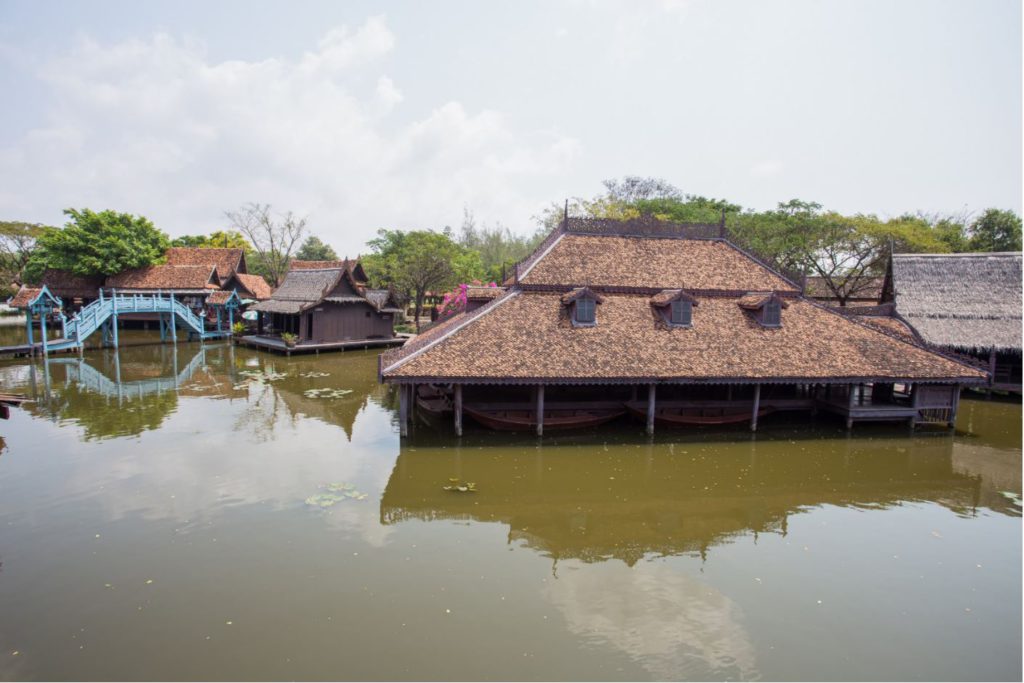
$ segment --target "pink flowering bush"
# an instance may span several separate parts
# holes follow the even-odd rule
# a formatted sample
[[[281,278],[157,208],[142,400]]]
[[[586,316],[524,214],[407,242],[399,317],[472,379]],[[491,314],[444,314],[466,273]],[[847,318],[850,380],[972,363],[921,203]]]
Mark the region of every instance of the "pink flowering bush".
[[[485,285],[479,280],[473,280],[470,284],[464,283],[460,284],[451,291],[445,294],[439,308],[439,319],[444,319],[465,311],[467,300],[467,292],[469,287],[481,287]],[[496,282],[490,282],[485,286],[492,287],[497,287]]]

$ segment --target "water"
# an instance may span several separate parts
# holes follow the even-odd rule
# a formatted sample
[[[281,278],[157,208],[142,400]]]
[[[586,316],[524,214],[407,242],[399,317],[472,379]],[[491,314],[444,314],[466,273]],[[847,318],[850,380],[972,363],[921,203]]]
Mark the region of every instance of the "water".
[[[629,422],[587,435],[511,436],[470,429],[461,441],[420,427],[404,445],[399,443],[394,395],[376,384],[377,355],[367,352],[281,358],[216,344],[142,345],[153,333],[122,333],[122,351],[0,363],[0,387],[37,398],[0,427],[0,679],[999,679],[1021,678],[1021,404],[964,398],[956,436],[911,434],[903,428],[857,426],[849,439],[838,420],[823,418],[814,427],[767,418],[755,440],[741,428],[705,433],[662,431],[650,442]],[[351,391],[333,398],[306,395],[316,387]],[[444,491],[454,480],[475,483],[477,492]]]

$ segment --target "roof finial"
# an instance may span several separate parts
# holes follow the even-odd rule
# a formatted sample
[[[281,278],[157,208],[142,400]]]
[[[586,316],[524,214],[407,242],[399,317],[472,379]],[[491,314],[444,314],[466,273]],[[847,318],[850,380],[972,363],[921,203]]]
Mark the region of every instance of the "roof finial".
[[[564,204],[564,213],[563,218],[566,225],[567,227],[568,223],[568,198],[566,198]]]

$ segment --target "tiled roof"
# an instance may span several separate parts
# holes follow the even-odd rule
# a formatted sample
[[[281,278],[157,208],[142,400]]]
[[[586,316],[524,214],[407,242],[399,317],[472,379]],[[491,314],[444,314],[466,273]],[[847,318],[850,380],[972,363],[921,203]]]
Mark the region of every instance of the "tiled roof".
[[[783,308],[788,308],[788,303],[779,297],[773,292],[749,292],[737,300],[738,307],[748,310],[755,310],[761,308],[773,298],[778,299]]]
[[[37,284],[46,286],[56,296],[63,298],[94,298],[98,296],[98,290],[102,287],[105,278],[101,275],[91,276],[80,276],[65,270],[53,269],[47,269]]]
[[[345,273],[343,269],[333,268],[331,269],[299,269],[289,270],[280,286],[274,291],[271,297],[252,306],[251,310],[275,313],[297,313],[322,301],[327,293],[331,291]]]
[[[312,305],[302,301],[281,301],[269,299],[252,305],[249,309],[261,312],[272,313],[296,314],[301,312]]]
[[[344,269],[349,267],[349,260],[291,260],[289,263],[289,269],[294,270]]]
[[[496,298],[502,295],[505,291],[504,287],[470,286],[466,288],[466,296],[468,300],[488,300]]]
[[[238,271],[244,255],[244,250],[240,248],[212,248],[172,247],[165,252],[166,265],[183,266],[216,266],[220,277],[225,278],[229,277],[231,273]]]
[[[782,327],[769,329],[755,323],[737,304],[737,297],[698,297],[700,304],[690,329],[673,329],[657,325],[651,317],[649,296],[607,294],[594,327],[574,328],[564,314],[559,294],[524,291],[499,301],[464,325],[452,320],[423,343],[409,346],[412,352],[385,360],[384,378],[448,378],[486,382],[545,380],[566,382],[647,380],[690,381],[854,380],[860,378],[984,381],[984,373],[891,337],[804,300],[795,300],[784,314]]]
[[[186,266],[164,265],[158,265],[133,269],[109,276],[106,281],[106,287],[121,289],[138,289],[153,290],[157,289],[176,290],[190,290],[217,289],[217,284],[211,284],[217,274],[216,267],[205,265]]]
[[[212,292],[206,299],[206,303],[210,305],[222,305],[228,302],[234,292],[233,291],[217,290]]]
[[[656,306],[666,306],[675,301],[680,300],[696,303],[696,299],[681,289],[665,289],[650,298],[651,305]]]
[[[24,308],[39,295],[42,290],[41,288],[29,287],[23,285],[8,304],[13,308]]]
[[[255,274],[236,273],[235,276],[240,284],[258,300],[268,299],[272,294],[272,289],[263,277]]]
[[[912,341],[916,339],[913,330],[901,320],[895,317],[873,316],[859,316],[855,319],[863,323],[876,328],[885,330]]]
[[[557,239],[546,255],[535,262],[528,272],[520,273],[520,282],[525,285],[590,285],[596,287],[680,288],[690,290],[767,291],[796,291],[796,287],[725,241],[625,236],[591,236],[567,233]]]
[[[592,299],[598,303],[603,303],[605,299],[602,295],[595,292],[588,287],[580,287],[571,290],[563,295],[560,300],[562,304],[568,304],[586,296]]]

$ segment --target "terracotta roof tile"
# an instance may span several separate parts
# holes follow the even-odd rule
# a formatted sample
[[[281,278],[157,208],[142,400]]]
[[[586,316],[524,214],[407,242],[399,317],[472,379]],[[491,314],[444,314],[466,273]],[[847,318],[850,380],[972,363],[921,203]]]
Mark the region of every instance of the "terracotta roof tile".
[[[272,294],[272,289],[263,277],[255,274],[236,273],[235,277],[242,286],[258,300],[264,300],[270,298]]]
[[[385,368],[384,378],[453,378],[481,381],[606,381],[638,379],[723,381],[790,379],[838,380],[875,377],[983,381],[984,373],[853,322],[805,300],[793,301],[780,328],[766,329],[750,319],[731,297],[698,297],[700,308],[690,329],[674,329],[658,326],[651,316],[648,296],[607,295],[594,327],[574,328],[565,321],[559,294],[524,291],[509,297],[461,327],[453,318],[426,344]]]
[[[171,247],[165,252],[166,264],[176,266],[216,266],[220,277],[225,279],[239,270],[244,256],[244,250],[240,248],[207,248],[185,247]]]
[[[660,307],[669,305],[671,303],[678,300],[688,301],[697,305],[697,300],[692,296],[683,290],[679,289],[666,289],[651,297],[650,300],[651,305]]]
[[[42,290],[41,288],[29,287],[23,285],[12,299],[9,304],[13,308],[24,308],[39,295]]]
[[[546,255],[536,261],[528,272],[520,275],[520,282],[529,285],[590,285],[594,287],[609,287],[680,288],[690,290],[763,291],[796,291],[794,286],[725,241],[623,236],[589,236],[567,233],[557,240]]]
[[[65,270],[53,269],[46,269],[39,282],[34,284],[45,285],[54,295],[63,298],[94,298],[98,296],[98,291],[103,285],[105,277],[101,275],[91,276],[80,276]]]
[[[497,298],[503,294],[507,290],[503,287],[469,286],[466,290],[467,299],[472,300],[487,300]]]
[[[755,310],[761,308],[773,298],[778,299],[783,308],[788,308],[788,303],[773,292],[749,292],[737,300],[738,307],[748,310]]]
[[[568,304],[586,296],[593,299],[599,304],[604,302],[605,297],[587,287],[578,287],[562,295],[560,300],[562,304]]]
[[[217,274],[216,267],[205,265],[186,266],[166,265],[157,265],[128,270],[108,277],[106,283],[107,288],[153,290],[157,289],[178,290],[200,290],[218,287],[213,282]]]

